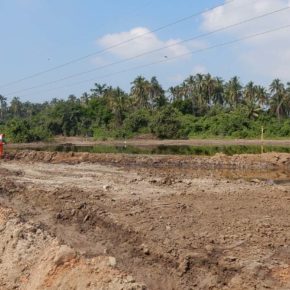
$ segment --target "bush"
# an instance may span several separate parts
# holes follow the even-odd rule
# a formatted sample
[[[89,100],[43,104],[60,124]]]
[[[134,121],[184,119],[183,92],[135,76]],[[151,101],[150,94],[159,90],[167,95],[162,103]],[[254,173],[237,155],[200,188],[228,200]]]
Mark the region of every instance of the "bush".
[[[13,119],[6,124],[5,129],[4,129],[8,139],[12,142],[18,143],[22,143],[34,141],[30,133],[30,129],[29,125],[27,121],[22,121],[17,119]]]
[[[138,133],[145,133],[149,132],[149,125],[151,121],[151,117],[148,111],[144,110],[139,110],[129,115],[128,116],[125,121],[124,124],[124,128],[127,132]]]
[[[187,137],[182,127],[181,114],[178,112],[179,111],[171,106],[167,106],[159,112],[156,115],[151,124],[151,132],[157,136],[158,138],[167,139],[175,139]]]
[[[47,140],[51,137],[47,130],[43,127],[38,126],[34,127],[31,127],[30,122],[27,120],[13,119],[9,121],[8,121],[4,128],[2,130],[6,133],[7,137],[11,142],[18,143],[23,143],[39,141]]]

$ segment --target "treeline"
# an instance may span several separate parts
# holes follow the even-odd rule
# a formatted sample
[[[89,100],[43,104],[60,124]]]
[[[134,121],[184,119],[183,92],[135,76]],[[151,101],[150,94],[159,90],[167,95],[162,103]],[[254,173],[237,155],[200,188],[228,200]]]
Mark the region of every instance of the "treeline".
[[[131,84],[130,93],[123,91],[120,87],[115,88],[104,84],[95,84],[94,88],[78,97],[71,95],[65,100],[57,99],[39,104],[28,102],[23,102],[15,96],[9,104],[4,96],[0,95],[0,131],[4,131],[12,142],[30,142],[50,139],[57,135],[72,136],[92,136],[99,139],[118,138],[129,138],[137,135],[150,133],[159,138],[221,137],[248,138],[255,138],[260,136],[261,126],[265,128],[265,137],[285,137],[290,136],[290,83],[284,84],[279,79],[275,79],[268,88],[263,87],[250,82],[243,87],[238,78],[234,77],[226,82],[217,77],[213,77],[209,74],[199,74],[186,78],[179,86],[171,87],[165,92],[155,76],[148,80],[139,75]]]

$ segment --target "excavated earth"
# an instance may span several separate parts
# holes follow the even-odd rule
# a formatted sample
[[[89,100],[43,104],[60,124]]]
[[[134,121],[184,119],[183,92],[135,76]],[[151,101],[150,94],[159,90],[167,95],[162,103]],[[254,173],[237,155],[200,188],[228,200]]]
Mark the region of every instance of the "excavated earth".
[[[110,289],[114,290],[155,289],[290,289],[290,154],[276,154],[224,156],[220,154],[212,157],[152,156],[141,156],[113,154],[65,153],[27,151],[10,152],[0,162],[0,290],[21,289],[31,290],[42,289]]]

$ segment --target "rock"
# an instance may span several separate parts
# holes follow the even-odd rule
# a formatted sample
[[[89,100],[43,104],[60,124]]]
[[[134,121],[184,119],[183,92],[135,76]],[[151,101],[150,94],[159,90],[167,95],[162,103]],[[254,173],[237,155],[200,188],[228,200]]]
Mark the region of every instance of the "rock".
[[[150,253],[149,249],[148,248],[144,248],[143,250],[144,254],[149,255]]]
[[[127,278],[126,278],[129,283],[134,283],[135,281],[135,279],[130,275],[128,275]]]
[[[108,185],[103,185],[103,189],[107,191],[112,188],[111,185],[106,184]]]
[[[110,257],[109,256],[108,261],[109,266],[114,267],[116,267],[117,263],[116,258],[114,257]]]
[[[208,253],[212,253],[214,251],[214,247],[211,245],[206,245],[205,248]]]
[[[187,257],[183,258],[181,262],[179,263],[178,270],[180,274],[180,276],[181,276],[190,270],[190,258],[189,256],[185,256]]]
[[[259,183],[262,182],[258,179],[251,179],[251,182],[254,183]]]
[[[232,256],[228,256],[230,257],[226,257],[225,260],[229,262],[233,262],[237,260],[237,258]]]
[[[84,217],[83,222],[86,222],[88,219],[89,221],[90,215],[88,214]]]
[[[141,246],[141,250],[142,249],[144,254],[149,255],[150,255],[150,252],[148,247],[146,246],[148,245],[142,244]]]
[[[239,286],[240,288],[243,283],[243,279],[239,276],[237,275],[235,276],[230,280],[229,285],[233,287],[233,286],[235,287]]]
[[[76,254],[74,250],[69,247],[65,245],[61,245],[59,249],[55,256],[54,261],[55,265],[58,266],[63,264],[75,258],[76,256]]]

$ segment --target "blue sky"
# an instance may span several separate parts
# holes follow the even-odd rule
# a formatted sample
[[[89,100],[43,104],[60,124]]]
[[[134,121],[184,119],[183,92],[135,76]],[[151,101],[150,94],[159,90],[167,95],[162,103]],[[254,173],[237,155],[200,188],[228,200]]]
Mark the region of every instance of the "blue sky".
[[[0,53],[0,93],[10,98],[15,95],[24,100],[41,102],[55,97],[64,98],[70,94],[79,95],[92,87],[94,82],[111,84],[129,90],[131,81],[139,74],[147,77],[156,76],[165,88],[177,84],[191,74],[208,72],[226,79],[237,74],[244,84],[251,79],[258,83],[265,85],[277,77],[290,82],[290,55],[289,51],[290,39],[290,28],[233,45],[210,50],[205,50],[213,45],[285,25],[290,24],[290,8],[259,20],[200,39],[175,45],[179,41],[251,18],[290,6],[290,1],[286,0],[212,0],[199,1],[195,0],[84,0],[0,0],[0,34],[1,38]],[[109,47],[114,44],[144,33],[148,33],[143,37],[102,54],[92,56],[82,61],[22,82],[8,86],[3,85],[33,74],[56,66],[71,60]],[[192,14],[226,2],[231,2],[224,6],[197,17],[154,33],[150,33],[151,30]],[[172,58],[199,49],[205,49],[203,52],[178,58],[173,61],[117,74],[114,73],[153,62]],[[170,46],[170,48],[127,62],[97,70],[101,66],[135,56],[165,46]],[[29,90],[29,88],[85,71],[94,69],[95,72],[37,88]]]

